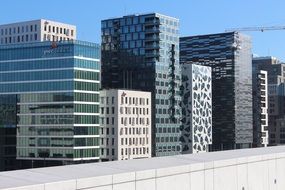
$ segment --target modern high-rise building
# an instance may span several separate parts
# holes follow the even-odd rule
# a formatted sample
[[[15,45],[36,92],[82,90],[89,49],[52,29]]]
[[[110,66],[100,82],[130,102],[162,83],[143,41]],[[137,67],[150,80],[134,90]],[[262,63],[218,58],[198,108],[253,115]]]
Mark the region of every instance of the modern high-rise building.
[[[89,42],[73,41],[62,41],[60,42],[40,42],[0,46],[0,83],[1,111],[1,128],[11,129],[17,132],[17,143],[16,147],[17,151],[16,156],[18,160],[25,160],[29,167],[56,165],[89,161],[99,160],[99,96],[100,74],[100,46]],[[15,133],[13,143],[16,141],[16,135]]]
[[[181,97],[179,90],[181,83],[181,72],[179,62],[179,20],[175,18],[156,13],[151,14],[131,15],[118,18],[109,19],[101,21],[102,39],[102,88],[128,89],[151,92],[152,96],[152,140],[153,144],[152,151],[152,156],[163,156],[181,154],[181,144],[179,140],[181,133],[180,129],[181,121],[181,109],[180,105]]]
[[[276,145],[285,143],[285,85],[285,65],[275,57],[257,57],[253,59],[253,67],[258,70],[262,70],[267,71],[268,75],[268,121],[269,141],[269,145]]]
[[[209,145],[212,144],[212,88],[211,67],[204,66],[192,64],[182,64],[182,84],[181,89],[182,99],[181,103],[182,111],[182,135],[181,139],[182,145],[182,153],[192,153],[207,152],[209,149]]]
[[[26,43],[44,41],[53,41],[76,40],[76,26],[57,22],[44,19],[37,20],[29,21],[0,25],[0,45]]]
[[[100,136],[101,140],[100,144],[101,148],[101,154],[100,156],[102,161],[121,160],[136,159],[147,158],[151,157],[151,92],[134,91],[126,90],[110,89],[100,91]]]
[[[185,37],[180,38],[180,60],[181,64],[197,64],[212,67],[212,76],[213,118],[213,141],[212,150],[243,148],[251,147],[253,141],[252,114],[252,63],[251,42],[250,37],[236,32],[232,32],[226,33],[204,35]]]
[[[268,133],[268,82],[267,71],[260,70],[253,65],[252,85],[253,85],[252,89],[253,101],[253,146],[256,147],[266,147],[268,144],[268,138],[269,140]]]

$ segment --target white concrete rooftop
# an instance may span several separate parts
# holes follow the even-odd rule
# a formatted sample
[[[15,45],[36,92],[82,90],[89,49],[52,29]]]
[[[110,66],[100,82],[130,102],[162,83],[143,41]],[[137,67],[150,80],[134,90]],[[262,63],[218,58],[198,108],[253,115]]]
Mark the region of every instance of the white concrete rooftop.
[[[127,180],[132,178],[139,179],[150,178],[154,175],[156,177],[166,175],[170,175],[181,172],[181,168],[185,171],[209,167],[229,165],[235,162],[247,162],[250,160],[262,160],[279,155],[285,156],[285,146],[278,146],[274,147],[247,149],[215,152],[207,153],[183,155],[134,160],[119,161],[83,164],[42,168],[21,170],[4,172],[0,172],[0,189],[22,189],[19,187],[27,187],[24,189],[56,189],[79,189],[90,188],[96,186]],[[180,168],[179,170],[171,170],[171,168],[176,168]],[[64,185],[66,181],[66,187]]]

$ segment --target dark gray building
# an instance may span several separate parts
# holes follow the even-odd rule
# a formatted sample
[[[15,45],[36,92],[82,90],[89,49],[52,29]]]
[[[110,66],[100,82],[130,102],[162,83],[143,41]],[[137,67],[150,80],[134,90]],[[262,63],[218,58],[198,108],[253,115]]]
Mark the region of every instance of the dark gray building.
[[[285,85],[284,87],[285,81],[285,64],[281,63],[277,58],[272,57],[258,57],[253,59],[253,65],[256,69],[267,71],[268,75],[268,121],[269,141],[269,145],[276,145],[285,143]]]
[[[198,64],[212,67],[212,75],[213,127],[213,141],[212,150],[230,149],[239,148],[246,148],[251,146],[253,139],[252,130],[252,70],[251,41],[249,37],[236,32],[232,32],[228,33],[215,34],[184,37],[180,38],[180,60],[181,64]]]
[[[102,36],[102,88],[115,88],[148,91],[152,92],[152,100],[153,104],[152,111],[152,120],[153,126],[152,128],[153,156],[161,156],[172,155],[181,153],[181,144],[179,139],[181,135],[180,127],[181,121],[181,109],[179,103],[181,99],[179,88],[181,84],[181,74],[179,62],[179,20],[175,18],[155,13],[150,14],[136,15],[131,15],[118,18],[103,20],[101,24]]]

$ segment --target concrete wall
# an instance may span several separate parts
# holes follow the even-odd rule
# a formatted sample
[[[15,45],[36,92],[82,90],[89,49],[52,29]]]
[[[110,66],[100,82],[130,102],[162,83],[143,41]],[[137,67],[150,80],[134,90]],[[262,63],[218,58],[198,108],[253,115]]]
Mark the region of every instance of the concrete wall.
[[[90,186],[86,186],[86,180],[77,181],[77,189],[86,188],[89,190],[285,190],[285,153],[281,158],[280,154],[276,159],[275,155],[262,156],[258,156],[247,158],[235,159],[204,163],[198,163],[192,165],[168,168],[159,169],[139,172],[135,172],[97,178],[91,179],[88,181]]]
[[[62,181],[46,183],[30,186],[14,188],[1,188],[1,181],[4,179],[0,172],[0,189],[11,190],[83,190],[285,190],[285,152],[274,153],[270,154],[237,157],[231,156],[231,152],[238,155],[240,152],[227,151],[228,155],[226,159],[219,158],[219,153],[212,154],[210,153],[204,153],[203,161],[201,161],[201,156],[191,157],[193,163],[184,165],[177,162],[178,166],[165,167],[153,169],[148,169],[139,171],[121,172],[116,172],[111,175],[105,175],[94,177],[87,177]],[[186,156],[176,156],[181,160],[186,161]],[[127,165],[129,161],[121,161],[120,163]],[[14,180],[6,176],[6,180]],[[150,161],[150,165],[155,162]],[[111,163],[110,168],[114,167]],[[165,160],[160,161],[165,163]],[[116,169],[119,169],[118,164]]]

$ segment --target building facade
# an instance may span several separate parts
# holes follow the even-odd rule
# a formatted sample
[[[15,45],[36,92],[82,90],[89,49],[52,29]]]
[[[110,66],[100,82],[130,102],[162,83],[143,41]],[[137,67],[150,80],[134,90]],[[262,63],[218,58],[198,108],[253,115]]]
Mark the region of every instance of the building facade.
[[[76,40],[76,26],[57,22],[44,19],[37,20],[29,21],[0,25],[0,45],[27,43],[43,41],[53,41]]]
[[[11,45],[4,45],[0,46],[0,84],[1,108],[8,111],[1,112],[2,124],[6,128],[17,128],[17,143],[16,147],[17,151],[16,155],[17,159],[28,161],[31,167],[66,164],[94,160],[99,160],[99,96],[100,74],[100,46],[89,42],[73,41],[64,41],[55,43],[53,42],[41,42]],[[11,112],[6,105],[5,99],[14,96]],[[11,114],[11,119],[5,118],[7,114]],[[16,140],[16,133],[14,137]]]
[[[0,171],[4,171],[16,169],[19,167],[19,163],[16,160],[16,133],[17,111],[16,96],[14,95],[7,96],[5,95],[0,95],[0,149]]]
[[[268,56],[270,57],[257,57],[253,59],[253,65],[256,69],[267,71],[268,75],[268,123],[269,141],[269,145],[277,145],[285,143],[285,84],[285,64],[284,64],[276,58]]]
[[[101,143],[100,141],[101,150],[101,154],[100,156],[102,161],[121,160],[134,159],[147,158],[151,157],[151,93],[149,92],[123,90],[111,89],[109,90],[102,90],[100,93],[100,123],[101,127],[100,131]]]
[[[233,32],[225,33],[184,37],[180,38],[180,60],[181,64],[197,64],[212,67],[213,118],[213,144],[211,148],[213,150],[220,150],[240,148],[246,148],[251,146],[253,141],[252,126],[252,64],[251,41],[249,37],[239,33]]]
[[[256,147],[266,147],[268,144],[269,139],[268,128],[268,82],[267,71],[259,70],[253,66],[253,74],[252,78],[253,84],[253,94],[252,92],[253,98],[253,146]]]
[[[163,156],[181,154],[181,144],[179,140],[181,133],[180,129],[181,121],[181,107],[179,106],[181,99],[179,91],[181,83],[181,72],[179,62],[179,20],[174,18],[156,13],[151,14],[135,15],[126,16],[119,18],[109,19],[101,21],[102,39],[102,88],[115,88],[130,89],[142,91],[149,91],[152,95],[152,144],[153,142],[152,153],[153,156]]]
[[[181,139],[182,145],[182,153],[192,153],[207,152],[209,149],[209,145],[212,144],[212,88],[211,67],[204,66],[192,64],[183,64],[182,67],[182,84],[181,88],[182,98],[181,104],[182,110],[182,135]]]

